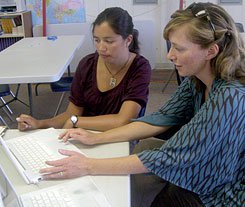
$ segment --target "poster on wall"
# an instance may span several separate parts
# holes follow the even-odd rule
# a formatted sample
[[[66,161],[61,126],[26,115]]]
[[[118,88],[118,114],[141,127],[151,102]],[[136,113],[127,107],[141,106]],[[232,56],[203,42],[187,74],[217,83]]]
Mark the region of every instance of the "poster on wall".
[[[81,23],[86,21],[85,10],[84,0],[46,0],[46,12],[47,24],[52,24],[71,23]],[[32,19],[33,25],[42,25],[42,1],[40,0],[26,0],[26,2],[27,10],[31,10],[32,14]]]

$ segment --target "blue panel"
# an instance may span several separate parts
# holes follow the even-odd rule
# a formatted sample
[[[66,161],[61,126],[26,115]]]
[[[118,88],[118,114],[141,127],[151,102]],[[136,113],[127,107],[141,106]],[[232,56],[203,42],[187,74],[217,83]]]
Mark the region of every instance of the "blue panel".
[[[133,0],[133,4],[158,4],[158,0]]]

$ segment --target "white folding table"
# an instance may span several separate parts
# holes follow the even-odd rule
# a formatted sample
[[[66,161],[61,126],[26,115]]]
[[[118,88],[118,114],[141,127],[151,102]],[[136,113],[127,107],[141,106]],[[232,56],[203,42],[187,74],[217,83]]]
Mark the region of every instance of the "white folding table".
[[[0,53],[0,84],[15,84],[28,83],[28,90],[30,109],[30,114],[34,113],[33,112],[32,99],[32,94],[31,83],[50,82],[54,82],[59,80],[69,65],[72,60],[74,56],[76,51],[80,48],[82,44],[84,39],[84,35],[68,35],[64,36],[54,36],[53,38],[47,37],[38,37],[24,38],[7,48]]]
[[[96,185],[102,193],[106,196],[112,207],[130,207],[130,175],[124,175],[114,176],[110,175],[106,176],[99,175],[97,176],[91,176]],[[69,181],[69,180],[42,181],[37,185],[31,184],[27,185],[12,163],[3,150],[2,146],[0,144],[0,164],[3,168],[11,182],[14,186],[16,190],[18,195],[25,193],[48,187]],[[129,155],[129,142],[122,142],[120,143],[116,143],[104,144],[92,146],[86,146],[79,143],[75,145],[87,156],[91,158],[105,158],[126,156]],[[34,131],[22,132],[15,130],[7,130],[4,139],[10,139],[19,136],[24,135],[27,133],[31,133]]]

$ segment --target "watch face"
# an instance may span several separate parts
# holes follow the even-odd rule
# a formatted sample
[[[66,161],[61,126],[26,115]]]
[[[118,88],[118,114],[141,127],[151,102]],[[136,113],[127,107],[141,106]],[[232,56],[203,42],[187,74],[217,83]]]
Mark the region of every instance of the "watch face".
[[[72,123],[76,123],[78,119],[77,116],[73,116],[75,115],[71,116],[71,119]]]
[[[70,117],[72,118],[70,118],[73,125],[73,128],[76,128],[76,124],[78,120],[78,117],[74,115],[72,116]]]

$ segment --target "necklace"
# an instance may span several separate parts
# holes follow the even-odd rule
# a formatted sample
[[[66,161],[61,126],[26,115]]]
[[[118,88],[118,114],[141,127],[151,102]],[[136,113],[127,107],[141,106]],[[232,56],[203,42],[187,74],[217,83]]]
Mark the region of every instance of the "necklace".
[[[110,87],[114,88],[116,85],[117,81],[118,80],[114,77],[121,72],[126,66],[128,63],[130,59],[130,55],[127,60],[123,66],[114,74],[112,74],[112,73],[108,67],[105,61],[104,64],[107,70],[110,74],[111,76],[110,81],[109,83]]]

